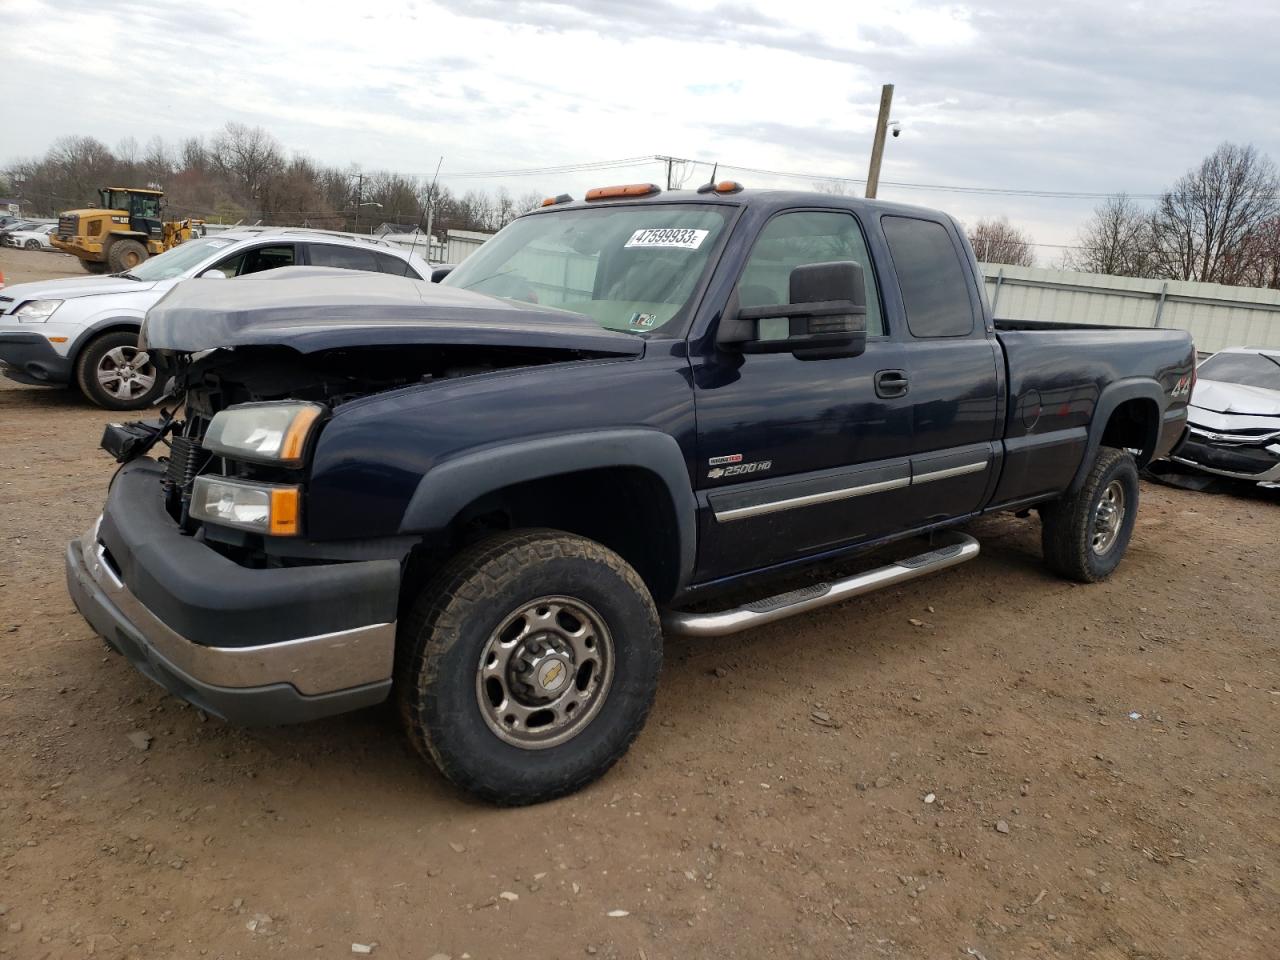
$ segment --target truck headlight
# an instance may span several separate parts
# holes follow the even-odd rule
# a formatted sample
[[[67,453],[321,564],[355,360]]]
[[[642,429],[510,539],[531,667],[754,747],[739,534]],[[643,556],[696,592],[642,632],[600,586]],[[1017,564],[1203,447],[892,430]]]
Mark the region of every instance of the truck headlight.
[[[325,409],[321,404],[293,401],[235,405],[219,412],[212,419],[201,445],[208,451],[233,459],[288,466],[301,466],[310,434]]]
[[[19,322],[28,323],[45,323],[53,313],[61,306],[64,301],[59,299],[28,300],[16,309],[13,314]]]
[[[300,531],[300,488],[296,485],[278,485],[257,483],[207,475],[195,479],[189,515],[197,519],[274,536],[296,536]]]

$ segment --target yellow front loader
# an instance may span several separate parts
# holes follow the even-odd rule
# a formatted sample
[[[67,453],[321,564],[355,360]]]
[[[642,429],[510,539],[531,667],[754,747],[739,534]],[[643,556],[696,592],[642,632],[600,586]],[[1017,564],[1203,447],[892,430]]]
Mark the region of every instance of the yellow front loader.
[[[204,221],[189,218],[179,221],[163,221],[161,215],[162,190],[113,187],[99,190],[100,206],[68,211],[61,214],[56,234],[49,239],[55,247],[78,257],[89,273],[125,272],[135,267],[150,256],[163,252],[203,232]]]

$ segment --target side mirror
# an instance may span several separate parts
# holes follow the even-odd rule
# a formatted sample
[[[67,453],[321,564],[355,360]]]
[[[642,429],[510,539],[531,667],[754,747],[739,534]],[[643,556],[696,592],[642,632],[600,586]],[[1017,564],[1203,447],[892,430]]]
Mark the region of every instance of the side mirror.
[[[217,268],[211,268],[199,274],[199,278],[204,279],[227,279],[226,274],[221,270]]]
[[[439,283],[452,272],[455,267],[453,263],[434,266],[432,269],[429,278],[432,283]]]
[[[792,353],[799,359],[822,359],[857,356],[866,350],[866,312],[865,287],[862,268],[852,260],[802,265],[792,269],[789,280],[789,304],[743,307],[723,317],[717,335],[717,346],[747,353]],[[786,336],[762,337],[761,321],[785,320],[788,326]]]

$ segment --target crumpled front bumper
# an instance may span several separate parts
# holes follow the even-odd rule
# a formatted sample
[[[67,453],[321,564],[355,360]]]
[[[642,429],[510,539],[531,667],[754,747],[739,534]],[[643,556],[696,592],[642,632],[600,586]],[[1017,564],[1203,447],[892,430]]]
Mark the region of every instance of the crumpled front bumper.
[[[1182,465],[1219,476],[1254,482],[1264,487],[1280,487],[1280,440],[1254,443],[1224,442],[1216,441],[1206,432],[1192,427],[1184,441],[1169,459]]]
[[[117,476],[102,518],[84,536],[68,545],[66,557],[67,586],[77,609],[97,632],[147,677],[207,712],[238,724],[255,725],[299,722],[372,705],[386,699],[391,687],[399,570],[397,562],[382,560],[281,569],[245,569],[183,533],[162,509],[158,463],[144,459],[126,466]],[[347,611],[330,632],[310,632],[317,619],[340,609]],[[350,623],[352,616],[373,622]]]

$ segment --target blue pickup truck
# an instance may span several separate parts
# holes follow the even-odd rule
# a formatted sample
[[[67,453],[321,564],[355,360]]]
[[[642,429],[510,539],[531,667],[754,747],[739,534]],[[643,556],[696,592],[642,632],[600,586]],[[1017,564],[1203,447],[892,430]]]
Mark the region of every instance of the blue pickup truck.
[[[102,444],[121,461],[99,521],[66,552],[69,591],[88,622],[146,675],[209,713],[240,723],[285,723],[394,700],[413,745],[458,786],[497,803],[532,803],[573,791],[603,774],[628,748],[649,714],[660,672],[664,633],[720,636],[969,561],[980,547],[957,527],[990,511],[1039,512],[1045,560],[1058,575],[1087,583],[1111,576],[1127,548],[1138,510],[1138,469],[1182,441],[1196,362],[1192,340],[1182,331],[996,322],[963,230],[943,212],[802,192],[748,191],[729,181],[665,195],[650,184],[592,190],[581,202],[562,196],[509,225],[439,283],[299,267],[218,283],[198,279],[178,286],[148,313],[139,346],[175,375],[162,419],[109,426]],[[895,544],[900,558],[820,583],[789,576],[800,568]]]

